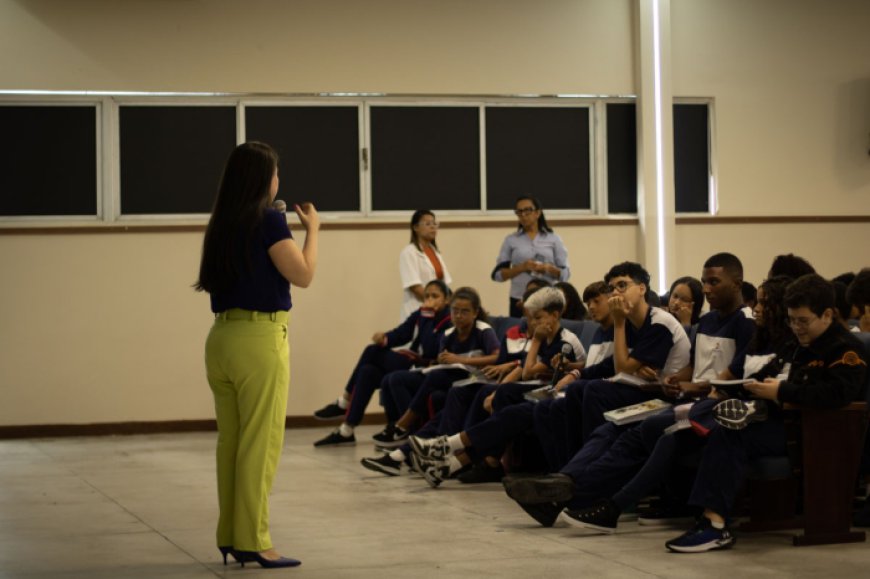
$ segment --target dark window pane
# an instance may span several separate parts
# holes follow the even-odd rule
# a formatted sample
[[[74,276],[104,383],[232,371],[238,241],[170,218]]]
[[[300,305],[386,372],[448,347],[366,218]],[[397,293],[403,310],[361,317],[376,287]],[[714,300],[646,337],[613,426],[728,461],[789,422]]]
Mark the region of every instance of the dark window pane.
[[[83,215],[95,216],[97,212],[97,181],[96,106],[0,106],[0,126],[4,135],[0,142],[0,215],[9,216],[38,215],[55,215],[62,216]]]
[[[607,171],[608,193],[608,213],[637,213],[637,154],[636,103],[607,103]]]
[[[492,209],[509,209],[514,207],[516,198],[525,195],[538,197],[545,208],[590,209],[590,167],[589,110],[585,108],[527,107],[487,107],[486,111],[487,189],[487,208]]]
[[[370,109],[371,133],[372,209],[377,210],[410,210],[422,207],[433,209],[480,209],[480,169],[479,112],[476,107],[398,107],[377,106]]]
[[[708,106],[704,104],[678,104],[673,106],[674,138],[674,152],[675,208],[676,212],[709,212],[709,184],[710,170],[709,147],[709,123]]]
[[[274,147],[280,155],[280,191],[278,196],[289,204],[312,201],[319,211],[360,211],[360,157],[358,107],[306,106],[286,107],[249,107],[245,108],[246,126],[246,140],[262,141]]]
[[[120,111],[120,143],[121,209],[123,214],[207,213],[211,210],[225,161],[236,144],[236,112],[234,107],[220,106],[121,106]]]

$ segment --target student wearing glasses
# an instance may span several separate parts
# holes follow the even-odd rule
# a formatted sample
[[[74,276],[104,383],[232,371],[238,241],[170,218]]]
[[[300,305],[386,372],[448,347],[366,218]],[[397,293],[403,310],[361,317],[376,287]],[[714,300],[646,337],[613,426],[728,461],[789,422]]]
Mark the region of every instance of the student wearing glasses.
[[[491,278],[496,281],[501,282],[510,280],[510,289],[509,316],[518,318],[522,316],[522,295],[528,282],[534,278],[542,278],[551,283],[568,281],[570,274],[566,249],[561,239],[547,224],[540,201],[534,197],[524,196],[517,199],[514,211],[518,218],[518,226],[517,231],[507,236],[502,245]]]
[[[496,362],[500,349],[499,339],[490,325],[486,323],[487,317],[477,291],[469,287],[461,287],[454,292],[450,304],[450,311],[453,327],[445,331],[442,336],[438,354],[434,364],[424,373],[417,371],[399,371],[388,374],[382,386],[390,390],[390,399],[404,412],[395,423],[394,427],[388,438],[378,440],[378,445],[384,448],[394,448],[403,445],[411,432],[436,412],[430,412],[430,395],[440,392],[442,397],[455,381],[469,378],[471,369],[481,369]]]

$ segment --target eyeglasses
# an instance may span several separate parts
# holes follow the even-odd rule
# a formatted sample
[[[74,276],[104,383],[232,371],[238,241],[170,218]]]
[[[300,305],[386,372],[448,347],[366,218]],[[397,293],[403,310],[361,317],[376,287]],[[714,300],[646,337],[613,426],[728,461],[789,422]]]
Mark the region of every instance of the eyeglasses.
[[[436,221],[425,221],[419,223],[418,226],[423,227],[436,227],[436,229],[439,225],[440,224]]]
[[[790,327],[801,329],[807,329],[812,323],[818,319],[818,316],[814,316],[811,318],[794,318],[790,316],[788,318],[788,323]]]
[[[607,288],[608,293],[618,292],[621,293],[626,292],[627,288],[633,285],[639,285],[632,281],[620,281],[608,285]]]
[[[525,208],[520,208],[515,210],[514,213],[518,216],[528,215],[532,213],[537,210],[533,207],[523,207]]]
[[[474,310],[465,308],[450,308],[451,315],[455,317],[459,317],[470,316],[474,314]]]

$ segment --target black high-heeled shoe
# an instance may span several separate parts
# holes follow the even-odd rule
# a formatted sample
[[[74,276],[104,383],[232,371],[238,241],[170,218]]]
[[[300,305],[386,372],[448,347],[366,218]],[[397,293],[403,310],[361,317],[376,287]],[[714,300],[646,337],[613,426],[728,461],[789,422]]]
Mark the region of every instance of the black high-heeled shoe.
[[[218,548],[223,557],[223,563],[226,567],[227,563],[227,556],[231,554],[236,561],[240,561],[239,557],[234,550],[232,546],[219,546]]]
[[[264,558],[259,552],[253,551],[233,551],[233,554],[244,568],[245,562],[255,562],[264,568],[274,568],[293,567],[301,565],[301,561],[292,558],[284,557],[274,560]]]

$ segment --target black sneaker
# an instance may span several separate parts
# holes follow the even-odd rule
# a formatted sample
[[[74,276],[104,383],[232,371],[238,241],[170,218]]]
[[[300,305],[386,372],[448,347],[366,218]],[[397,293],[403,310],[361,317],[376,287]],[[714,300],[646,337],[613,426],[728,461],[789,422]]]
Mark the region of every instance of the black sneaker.
[[[332,420],[342,418],[346,415],[346,409],[342,409],[335,401],[314,412],[314,418],[321,420]]]
[[[751,423],[766,420],[768,415],[767,403],[763,400],[755,400],[745,401],[731,398],[723,401],[717,404],[713,410],[713,416],[715,421],[722,426],[730,429],[737,430],[744,429]]]
[[[710,520],[702,516],[693,528],[675,539],[666,542],[666,546],[670,551],[685,553],[696,553],[729,548],[735,544],[736,540],[726,525],[723,529],[714,529]]]
[[[382,431],[372,436],[372,438],[378,447],[391,449],[401,446],[407,442],[410,433],[402,428],[397,427],[393,424],[388,424]]]
[[[351,445],[355,445],[356,441],[354,433],[347,437],[341,435],[338,429],[336,429],[326,437],[314,443],[314,447]]]
[[[508,496],[520,503],[528,503],[535,504],[555,502],[567,502],[573,497],[574,481],[566,475],[559,473],[540,476],[515,478],[506,478],[502,481]]]
[[[390,476],[399,476],[401,473],[402,462],[393,460],[387,453],[381,456],[374,458],[365,458],[361,459],[361,464],[366,468],[373,471]]]
[[[500,482],[505,475],[504,469],[501,464],[494,467],[484,463],[475,463],[471,469],[458,475],[456,478],[462,483],[467,484],[474,484]]]
[[[621,511],[610,499],[605,499],[592,506],[577,510],[567,509],[563,511],[560,518],[565,522],[571,526],[592,529],[608,534],[614,533],[616,529]]]
[[[553,527],[564,507],[564,503],[556,503],[552,502],[546,503],[523,503],[517,501],[517,504],[529,515],[540,524],[545,527]]]
[[[415,453],[411,453],[411,459],[414,470],[421,474],[431,488],[437,488],[445,479],[449,478],[450,474],[449,463],[446,461],[440,461],[432,460],[421,457]]]

